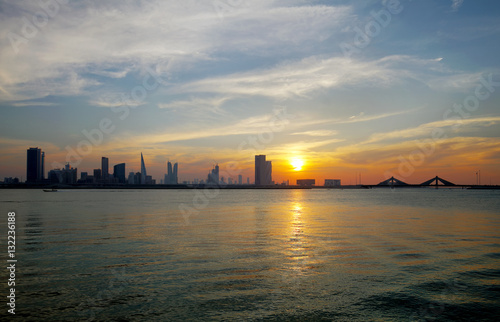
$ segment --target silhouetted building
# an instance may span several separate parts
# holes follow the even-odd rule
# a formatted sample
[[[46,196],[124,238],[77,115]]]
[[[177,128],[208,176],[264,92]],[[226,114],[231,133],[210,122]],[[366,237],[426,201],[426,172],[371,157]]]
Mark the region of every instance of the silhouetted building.
[[[101,164],[101,174],[102,178],[104,181],[108,180],[109,174],[109,159],[106,157],[102,157]]]
[[[101,181],[102,180],[102,176],[101,169],[94,169],[93,172],[94,182],[96,182],[96,183]]]
[[[266,161],[266,156],[264,155],[256,155],[255,158],[255,185],[271,185],[272,183],[272,165],[271,161]]]
[[[125,163],[121,163],[116,165],[115,165],[113,169],[113,176],[116,180],[117,178],[118,183],[126,183],[126,179],[125,175],[126,171],[126,167]]]
[[[315,185],[315,179],[299,179],[295,182],[297,182],[297,185],[302,186],[311,186]]]
[[[134,178],[134,184],[141,184],[142,180],[142,174],[140,172],[136,172],[138,173],[135,173]],[[145,183],[145,180],[144,181]]]
[[[44,173],[45,166],[44,168],[45,160],[45,152],[41,152],[41,171],[40,176],[41,174],[41,180],[44,180],[45,178],[45,171]]]
[[[85,181],[87,180],[88,174],[87,172],[81,172],[81,176],[80,180]]]
[[[44,153],[42,153],[41,149],[35,148],[29,148],[27,151],[27,173],[26,180],[28,183],[32,183],[41,182],[44,178]]]
[[[129,172],[128,179],[128,184],[134,184],[134,172]]]
[[[329,187],[340,187],[341,185],[341,180],[339,179],[325,179],[325,181],[324,186]]]
[[[49,172],[49,180],[51,183],[70,184],[76,184],[77,182],[77,168],[72,168],[69,163],[65,165],[65,168],[61,169],[54,169],[50,171]]]
[[[5,177],[3,183],[6,184],[17,184],[19,183],[19,179],[16,177],[15,178],[9,177]]]
[[[207,184],[219,184],[219,167],[217,163],[209,173],[207,179]]]
[[[165,176],[164,184],[178,184],[178,163],[175,163],[172,168],[172,164],[169,160],[167,164],[167,173]]]
[[[146,180],[147,174],[146,168],[142,152],[141,155],[141,179],[140,184],[146,184]]]
[[[238,184],[241,185],[242,185],[243,181],[241,180],[243,180],[242,175],[238,175]]]
[[[145,184],[150,185],[154,185],[156,183],[155,180],[152,179],[152,176],[146,176],[145,180]]]

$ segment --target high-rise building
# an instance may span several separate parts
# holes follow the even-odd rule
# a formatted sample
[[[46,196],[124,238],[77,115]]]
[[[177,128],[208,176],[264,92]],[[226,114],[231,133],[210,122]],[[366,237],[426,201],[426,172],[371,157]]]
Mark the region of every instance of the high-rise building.
[[[129,172],[128,180],[128,184],[134,184],[134,172]]]
[[[146,169],[142,152],[141,153],[141,179],[140,184],[146,184],[146,181],[147,173]]]
[[[167,171],[166,184],[170,184],[171,179],[173,171],[172,164],[169,160],[167,163]]]
[[[209,173],[207,179],[207,184],[219,184],[219,167],[217,163]]]
[[[54,169],[49,171],[48,179],[49,179],[51,183],[72,184],[78,183],[77,182],[77,168],[72,168],[68,162],[63,169]]]
[[[268,185],[272,184],[272,165],[271,161],[266,161],[266,156],[264,155],[256,155],[255,158],[255,185]]]
[[[137,172],[136,174],[135,172],[134,179],[134,184],[141,184],[142,176],[143,175],[139,172]],[[145,182],[145,177],[144,180]]]
[[[125,170],[126,166],[125,163],[121,163],[113,166],[113,177],[117,179],[119,183],[126,183],[126,175],[125,177],[126,172]]]
[[[102,157],[101,164],[101,171],[102,179],[104,180],[108,180],[109,174],[109,159],[106,157]]]
[[[265,184],[268,185],[273,184],[272,177],[272,162],[270,161],[266,161],[265,168]]]
[[[27,172],[26,181],[31,183],[40,182],[44,177],[44,153],[42,153],[41,149],[35,148],[29,148],[27,151]]]
[[[239,175],[238,176],[238,184],[241,185],[242,185],[243,181],[242,182],[243,179],[241,174]]]
[[[41,178],[42,180],[45,179],[44,171],[45,167],[44,168],[45,160],[45,152],[41,152]]]
[[[165,184],[178,184],[178,163],[175,163],[172,168],[172,164],[169,160],[167,163],[167,173],[165,176]]]
[[[93,172],[93,176],[96,183],[99,182],[102,178],[102,176],[101,169],[94,169]]]

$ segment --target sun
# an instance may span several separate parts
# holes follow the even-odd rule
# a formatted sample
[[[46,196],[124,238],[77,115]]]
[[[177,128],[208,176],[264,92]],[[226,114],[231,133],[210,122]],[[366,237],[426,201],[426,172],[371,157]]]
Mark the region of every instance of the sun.
[[[304,161],[299,159],[294,159],[290,162],[293,167],[293,170],[296,171],[300,171],[302,168],[304,164]]]

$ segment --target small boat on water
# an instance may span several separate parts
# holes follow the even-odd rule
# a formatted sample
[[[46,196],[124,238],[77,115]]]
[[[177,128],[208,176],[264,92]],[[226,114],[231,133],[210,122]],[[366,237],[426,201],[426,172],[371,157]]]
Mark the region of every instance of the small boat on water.
[[[44,192],[57,192],[58,190],[54,188],[50,189],[43,189]]]

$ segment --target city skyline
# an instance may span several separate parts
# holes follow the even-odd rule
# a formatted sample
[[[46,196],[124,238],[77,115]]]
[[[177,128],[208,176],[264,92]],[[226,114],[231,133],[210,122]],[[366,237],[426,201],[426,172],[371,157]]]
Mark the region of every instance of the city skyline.
[[[15,177],[4,177],[4,183],[9,184],[27,183],[48,184],[52,183],[73,184],[129,184],[154,185],[158,184],[171,185],[184,184],[199,185],[244,185],[241,171],[235,163],[227,165],[227,168],[221,171],[217,162],[208,173],[206,180],[198,178],[179,181],[178,174],[178,163],[172,164],[170,160],[166,161],[166,172],[163,179],[158,180],[147,174],[146,166],[142,152],[140,156],[141,162],[141,172],[130,171],[127,179],[126,172],[126,163],[120,163],[113,166],[113,174],[108,173],[109,158],[101,156],[101,168],[93,169],[93,176],[89,176],[87,171],[80,171],[80,177],[78,177],[78,169],[71,166],[69,162],[62,167],[49,170],[45,180],[44,167],[45,152],[38,148],[27,148],[26,161],[26,181]],[[463,182],[453,183],[437,176],[423,182],[406,182],[392,176],[378,183],[368,182],[362,182],[361,173],[357,173],[353,183],[349,177],[342,185],[342,179],[324,179],[324,183],[316,182],[315,178],[306,179],[302,178],[296,180],[296,186],[315,186],[336,187],[345,186],[406,185],[421,186],[438,185],[463,187],[477,185],[496,185],[489,181],[481,181],[481,170],[474,172],[475,182]],[[250,177],[247,177],[246,183],[258,186],[288,186],[291,180],[287,179],[280,182],[275,182],[272,177],[272,161],[266,160],[266,155],[254,155],[254,181],[250,183]],[[303,161],[295,158],[291,163],[295,171],[300,171],[303,165]]]
[[[148,174],[158,181],[164,178],[165,159],[177,160],[183,166],[179,181],[206,178],[206,171],[216,162],[222,167],[236,162],[243,178],[254,177],[254,155],[268,155],[272,161],[273,180],[278,183],[288,180],[315,178],[317,183],[335,177],[354,184],[361,175],[365,183],[377,183],[393,176],[407,182],[422,182],[437,175],[455,182],[474,183],[480,170],[483,183],[500,184],[500,67],[498,63],[500,24],[498,17],[500,3],[493,1],[373,1],[353,2],[340,1],[232,2],[221,8],[212,3],[193,1],[177,4],[154,1],[136,2],[60,3],[49,12],[43,26],[35,14],[50,10],[37,4],[21,2],[5,3],[0,7],[0,67],[0,151],[0,177],[26,178],[25,149],[40,146],[46,154],[45,175],[53,168],[63,168],[69,159],[71,166],[89,172],[98,168],[104,173],[101,156],[127,164],[127,173],[142,171],[137,152],[144,151]],[[106,32],[94,27],[106,25]]]

